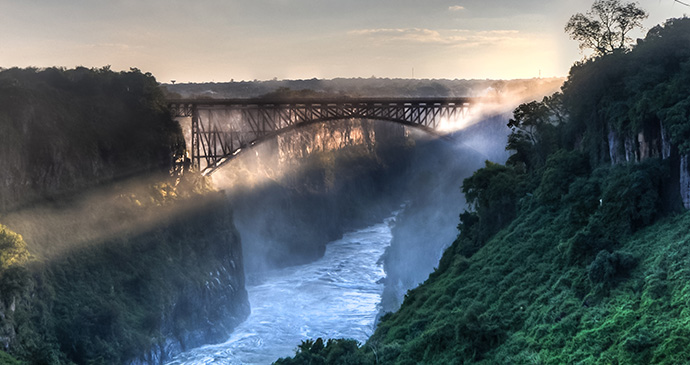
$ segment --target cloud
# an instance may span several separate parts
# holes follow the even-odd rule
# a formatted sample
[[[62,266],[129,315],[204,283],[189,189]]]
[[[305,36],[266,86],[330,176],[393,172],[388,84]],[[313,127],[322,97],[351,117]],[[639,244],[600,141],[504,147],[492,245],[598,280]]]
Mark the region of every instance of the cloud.
[[[352,30],[347,33],[351,36],[364,38],[369,42],[373,42],[381,44],[396,45],[406,44],[415,45],[425,44],[452,47],[465,47],[495,45],[507,43],[515,43],[524,41],[524,37],[518,30],[500,30],[478,31],[459,29],[451,29],[437,30],[422,28],[376,28],[374,29],[368,29]]]
[[[416,28],[380,28],[376,29],[368,29],[354,30],[349,32],[350,35],[361,36],[374,39],[382,40],[390,42],[401,41],[419,43],[445,43],[446,41],[438,31],[428,29]]]
[[[450,6],[448,9],[449,11],[453,11],[453,12],[465,10],[465,6],[455,5],[454,6]]]

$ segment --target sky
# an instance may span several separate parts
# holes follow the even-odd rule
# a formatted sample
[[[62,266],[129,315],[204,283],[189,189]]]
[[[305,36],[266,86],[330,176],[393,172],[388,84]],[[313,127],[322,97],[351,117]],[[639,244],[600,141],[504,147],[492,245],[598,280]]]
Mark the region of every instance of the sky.
[[[568,0],[203,0],[0,0],[0,67],[101,67],[110,65],[113,70],[128,70],[131,66],[151,73],[161,82],[219,82],[251,80],[357,77],[474,79],[503,79],[566,76],[571,65],[583,57],[576,42],[570,39],[563,29],[570,16],[589,9],[593,1]],[[690,14],[690,8],[673,0],[640,0],[638,4],[650,14],[644,25],[648,29],[670,18]],[[644,37],[642,32],[632,36]]]

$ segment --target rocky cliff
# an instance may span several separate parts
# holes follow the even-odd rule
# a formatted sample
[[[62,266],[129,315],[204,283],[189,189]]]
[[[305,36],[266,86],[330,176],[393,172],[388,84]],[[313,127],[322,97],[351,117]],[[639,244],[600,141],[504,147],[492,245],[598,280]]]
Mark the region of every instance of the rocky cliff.
[[[90,208],[104,201],[62,203],[58,210],[42,207],[7,216],[5,220],[12,229],[24,233],[28,251],[34,254],[34,259],[15,270],[5,270],[0,277],[4,285],[15,285],[15,290],[2,292],[3,341],[5,349],[25,360],[52,363],[67,361],[79,363],[97,362],[116,363],[161,363],[175,353],[208,343],[225,341],[235,326],[249,314],[249,305],[244,285],[244,271],[240,239],[232,221],[232,215],[223,197],[216,193],[159,205],[146,202],[141,195],[129,196],[119,204],[110,203],[105,213],[97,214]],[[88,230],[96,230],[105,234],[80,236]],[[113,222],[101,231],[95,222]],[[113,225],[121,228],[118,234],[111,234]]]
[[[107,69],[50,69],[13,69],[0,71],[0,172],[0,262],[0,349],[30,363],[161,363],[173,353],[210,342],[221,342],[249,313],[240,240],[224,195],[213,191],[191,173],[170,175],[185,146],[179,125],[170,118],[162,92],[152,75],[135,70],[116,73]]]
[[[44,69],[14,69],[0,71],[0,170],[0,213],[43,199],[72,194],[110,181],[150,173],[167,172],[184,150],[184,141],[178,124],[171,119],[167,111],[163,94],[153,76],[134,69],[129,72],[113,72],[106,68],[96,70],[83,68],[68,70],[54,68]]]

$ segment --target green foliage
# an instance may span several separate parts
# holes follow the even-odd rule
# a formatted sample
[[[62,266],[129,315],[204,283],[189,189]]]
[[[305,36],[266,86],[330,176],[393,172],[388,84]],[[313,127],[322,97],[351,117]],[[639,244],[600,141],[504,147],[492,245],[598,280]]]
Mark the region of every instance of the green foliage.
[[[681,364],[690,360],[690,325],[687,305],[690,301],[690,212],[676,212],[662,203],[668,199],[679,199],[672,186],[679,183],[670,171],[677,168],[677,158],[661,159],[661,142],[667,129],[674,150],[687,154],[690,121],[688,111],[690,56],[690,19],[672,19],[662,27],[655,27],[630,53],[615,52],[573,66],[558,108],[550,111],[545,102],[526,104],[517,109],[509,125],[515,129],[508,147],[516,153],[508,166],[489,163],[463,182],[463,191],[474,210],[462,213],[458,238],[445,252],[436,271],[419,287],[408,292],[400,311],[384,316],[368,343],[357,352],[365,357],[367,348],[377,348],[377,359],[385,358],[387,364],[509,363],[588,364]],[[616,140],[626,141],[627,145],[615,146]],[[567,116],[555,123],[556,115]],[[618,156],[624,148],[625,158]]]
[[[25,267],[14,265],[0,274],[0,311],[11,306],[13,311],[5,311],[7,323],[12,329],[11,348],[14,355],[31,363],[123,363],[141,356],[165,341],[184,340],[186,345],[193,346],[224,339],[240,317],[247,313],[246,294],[243,289],[243,273],[238,234],[231,223],[232,217],[224,197],[218,193],[207,192],[205,196],[161,183],[144,192],[124,194],[121,205],[111,204],[111,209],[118,209],[123,216],[135,221],[140,216],[169,214],[168,208],[181,212],[160,220],[156,225],[133,234],[124,233],[93,244],[78,245],[48,260],[36,261]],[[214,322],[214,328],[204,329],[208,322]],[[186,189],[194,189],[195,185],[191,183]]]
[[[29,275],[25,267],[31,257],[27,249],[27,246],[22,237],[1,224],[0,226],[0,300],[4,305],[4,307],[10,307],[12,302],[16,301],[16,298],[22,295],[26,290],[29,285]],[[2,310],[3,305],[0,305],[0,313]]]
[[[520,178],[522,174],[516,167],[505,166],[486,161],[484,168],[478,170],[470,177],[463,181],[462,190],[469,205],[474,208],[473,212],[466,211],[460,215],[461,221],[459,225],[460,235],[458,239],[462,245],[461,253],[469,257],[481,247],[488,238],[511,221],[516,213],[518,199],[525,193],[526,187]]]
[[[614,250],[620,241],[632,233],[650,224],[665,214],[662,204],[663,189],[669,176],[667,163],[657,159],[651,159],[642,163],[599,167],[586,179],[578,179],[570,185],[571,192],[563,198],[562,202],[567,204],[564,208],[569,211],[574,235],[565,242],[568,262],[584,262],[592,258],[601,250]]]
[[[683,306],[675,307],[673,303],[684,303],[689,294],[685,265],[690,264],[687,245],[690,239],[686,228],[690,221],[690,214],[665,219],[658,223],[621,238],[616,251],[601,251],[586,265],[563,265],[567,253],[553,243],[567,240],[572,230],[571,223],[563,218],[569,214],[567,205],[555,210],[535,206],[519,213],[509,226],[501,231],[470,259],[457,261],[463,268],[458,270],[452,257],[460,257],[455,245],[447,250],[439,269],[420,287],[408,293],[400,311],[386,316],[368,343],[358,351],[361,357],[369,354],[366,347],[376,345],[380,359],[387,353],[385,364],[508,363],[621,363],[642,364],[655,362],[673,364],[690,355],[683,331],[686,325]],[[596,213],[591,213],[589,219],[596,219]]]
[[[12,266],[25,264],[29,260],[30,256],[26,245],[21,236],[9,230],[6,226],[0,225],[0,274]]]
[[[599,56],[608,54],[626,48],[632,40],[627,33],[636,28],[642,28],[642,21],[649,15],[635,3],[622,3],[618,0],[596,0],[586,14],[578,13],[572,16],[565,27],[565,31],[570,34],[571,38],[580,43],[580,49],[591,49]]]
[[[109,68],[91,69],[81,67],[71,70],[52,68],[39,70],[14,68],[0,71],[0,153],[3,157],[0,168],[7,173],[7,179],[0,187],[0,212],[38,198],[70,193],[116,178],[124,178],[140,174],[156,172],[168,173],[175,162],[184,153],[184,141],[179,124],[172,120],[163,94],[153,76],[135,69],[128,72],[112,72]]]
[[[637,265],[637,259],[629,253],[617,251],[610,253],[602,249],[597,255],[594,261],[588,266],[588,276],[593,283],[608,283],[621,276],[625,275]]]
[[[661,198],[664,180],[669,176],[668,166],[663,162],[657,159],[652,159],[636,165],[628,165],[611,168],[603,182],[600,214],[602,219],[609,228],[622,234],[630,231],[634,231],[651,223],[663,212],[661,205]]]
[[[508,126],[512,131],[508,138],[506,149],[514,152],[507,161],[507,165],[518,166],[524,166],[527,171],[532,171],[542,166],[548,155],[558,149],[560,144],[558,133],[558,126],[563,122],[561,94],[557,93],[549,97],[544,97],[541,102],[534,101],[520,105],[514,110],[513,119],[509,119]]]
[[[283,358],[278,360],[273,364],[280,365],[294,365],[303,364],[318,365],[322,364],[345,365],[363,365],[372,363],[366,355],[360,352],[359,345],[356,341],[344,339],[332,340],[328,340],[325,346],[322,338],[315,340],[304,340],[298,347],[295,357],[291,358]]]
[[[569,116],[569,121],[563,129],[563,136],[569,136],[573,147],[581,146],[596,164],[611,160],[608,142],[610,137],[617,139],[626,138],[637,142],[638,133],[643,133],[646,143],[652,143],[651,157],[661,155],[659,143],[665,132],[682,155],[690,151],[687,141],[690,136],[688,124],[688,96],[690,92],[690,18],[669,19],[664,25],[653,27],[631,52],[626,54],[618,52],[577,64],[571,68],[569,77],[563,88],[563,102]],[[614,154],[622,152],[614,149]],[[619,149],[624,147],[621,142]],[[650,156],[636,156],[641,158]]]
[[[541,181],[538,188],[535,191],[535,196],[539,203],[548,206],[552,206],[561,202],[562,197],[567,195],[570,185],[579,177],[587,175],[590,170],[589,164],[586,158],[583,154],[573,151],[560,150],[548,156],[548,158],[541,176]]]
[[[24,364],[10,355],[5,352],[0,350],[0,364],[9,365],[20,365]]]

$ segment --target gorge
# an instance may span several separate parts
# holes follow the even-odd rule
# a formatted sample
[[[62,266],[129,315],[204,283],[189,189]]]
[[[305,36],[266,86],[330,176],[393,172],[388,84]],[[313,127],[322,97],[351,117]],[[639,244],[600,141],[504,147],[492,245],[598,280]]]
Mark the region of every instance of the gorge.
[[[486,110],[478,120],[451,135],[458,143],[432,139],[399,125],[356,119],[313,125],[250,148],[208,178],[184,168],[185,135],[167,111],[166,93],[184,94],[184,85],[161,87],[150,74],[93,69],[13,69],[0,71],[2,160],[0,252],[0,360],[10,363],[182,363],[224,352],[223,346],[252,331],[241,324],[256,305],[258,322],[245,322],[256,329],[269,322],[258,309],[274,296],[261,290],[279,284],[332,294],[321,285],[330,280],[337,288],[351,288],[332,274],[339,269],[368,277],[358,300],[368,308],[360,323],[367,332],[372,325],[371,303],[381,301],[380,321],[371,335],[343,334],[364,342],[360,347],[337,330],[311,333],[305,325],[293,358],[274,359],[279,363],[545,363],[679,363],[687,359],[686,295],[688,170],[687,166],[688,20],[674,19],[654,29],[629,52],[616,52],[576,64],[558,93],[561,82],[537,79],[512,82],[519,89],[531,83],[548,85],[525,99],[507,97],[510,83],[477,81],[478,89],[504,96],[507,110]],[[330,256],[340,249],[351,252],[361,248],[369,271],[358,271]],[[330,318],[313,304],[298,309],[303,317]],[[391,241],[369,251],[367,231]],[[334,92],[319,90],[276,90],[280,94]],[[238,85],[228,83],[212,91],[215,96]],[[445,82],[427,90],[451,93]],[[382,225],[403,204],[394,224]],[[357,259],[336,255],[357,266]],[[308,273],[324,280],[310,283]],[[391,93],[408,93],[398,86]]]
[[[443,159],[457,152],[452,144],[436,142],[403,127],[377,122],[352,120],[287,135],[261,145],[212,182],[226,193],[213,192],[211,181],[174,167],[185,149],[180,128],[166,119],[164,92],[149,73],[77,69],[11,69],[2,72],[3,110],[3,168],[10,173],[2,180],[3,246],[1,328],[2,348],[21,359],[35,363],[92,362],[160,363],[180,352],[203,344],[222,342],[249,313],[244,272],[258,273],[265,269],[306,263],[322,257],[328,243],[346,232],[381,220],[412,195],[437,191],[438,172],[445,171]],[[414,255],[426,258],[425,270],[431,270],[445,243],[438,239]],[[465,146],[459,148],[474,157],[462,162],[464,174],[479,166],[486,155]],[[420,271],[415,279],[396,289],[396,299],[425,275]],[[490,139],[501,119],[497,119],[477,138]],[[349,136],[359,136],[344,144],[332,137],[345,130]],[[445,186],[459,197],[455,183]],[[525,82],[516,82],[517,89],[524,90]],[[140,129],[142,121],[153,129]]]

